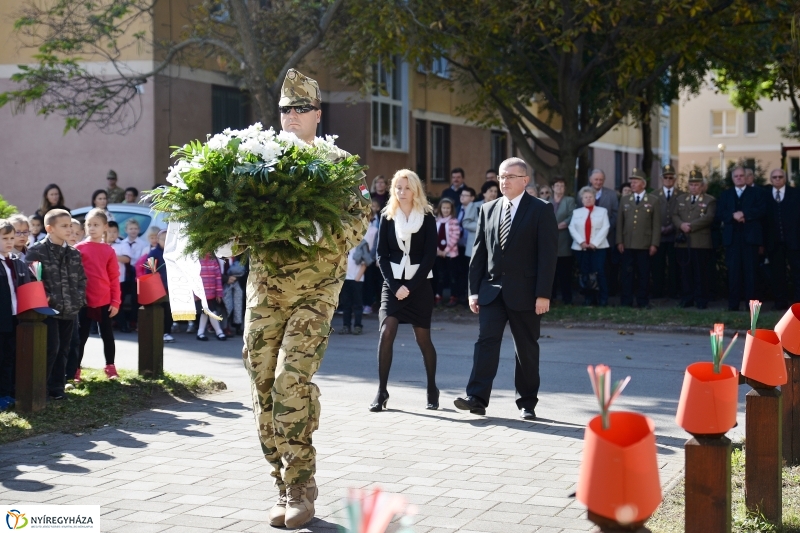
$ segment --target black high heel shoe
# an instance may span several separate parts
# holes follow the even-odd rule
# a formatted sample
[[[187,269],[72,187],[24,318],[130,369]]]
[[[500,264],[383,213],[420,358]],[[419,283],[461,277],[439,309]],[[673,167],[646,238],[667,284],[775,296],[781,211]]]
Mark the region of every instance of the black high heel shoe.
[[[379,391],[375,398],[369,407],[369,411],[374,412],[379,412],[383,410],[383,409],[387,409],[387,405],[389,397],[388,391],[384,390],[379,390]]]
[[[440,392],[438,388],[437,388],[434,396],[432,396],[430,392],[427,393],[427,402],[426,409],[431,410],[438,410],[439,406],[439,400]]]

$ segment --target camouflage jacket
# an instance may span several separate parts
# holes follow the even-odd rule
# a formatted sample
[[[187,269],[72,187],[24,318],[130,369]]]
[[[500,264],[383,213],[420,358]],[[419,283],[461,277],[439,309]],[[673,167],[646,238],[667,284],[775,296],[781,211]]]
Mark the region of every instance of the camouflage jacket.
[[[59,312],[56,318],[68,320],[72,320],[86,303],[86,277],[80,254],[75,248],[67,245],[57,246],[48,237],[30,246],[25,259],[28,264],[38,260],[42,266],[42,278],[49,301],[49,306]]]
[[[346,272],[347,254],[360,243],[369,225],[368,217],[371,201],[363,172],[360,183],[353,187],[350,203],[345,209],[348,215],[349,222],[342,231],[333,235],[336,246],[334,250],[323,253],[312,259],[279,265],[277,272],[269,275],[261,263],[251,255],[246,295],[246,306],[250,308],[266,305],[282,305],[290,301],[301,301],[307,296],[312,300],[317,299],[329,300],[333,305],[337,304],[338,294]],[[329,157],[335,161],[348,156],[348,152],[339,149]]]
[[[107,194],[108,204],[117,203],[122,203],[125,195],[125,191],[121,187],[115,186],[115,187],[106,189]]]

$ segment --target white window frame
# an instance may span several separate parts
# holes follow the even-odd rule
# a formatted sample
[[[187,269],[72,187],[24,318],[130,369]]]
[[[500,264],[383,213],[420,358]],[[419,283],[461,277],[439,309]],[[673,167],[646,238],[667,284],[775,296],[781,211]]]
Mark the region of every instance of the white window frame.
[[[738,113],[734,110],[727,109],[729,110],[712,110],[710,113],[710,131],[711,137],[736,137],[738,134],[738,119],[737,121]],[[714,113],[722,113],[722,133],[714,133]],[[734,131],[733,133],[726,133],[727,128],[729,125],[727,119],[728,113],[734,112],[734,117],[733,121]]]
[[[370,120],[370,141],[372,150],[408,153],[409,149],[409,136],[408,132],[409,112],[408,67],[406,61],[400,61],[397,69],[386,73],[387,85],[391,86],[395,75],[400,77],[399,83],[400,99],[382,93],[386,90],[379,88],[371,95],[370,106],[371,115]],[[389,105],[393,109],[400,108],[400,117],[399,146],[389,146],[381,145],[382,140],[375,144],[375,137],[374,126],[377,120],[379,133],[382,128],[380,110],[375,118],[375,104],[378,104],[378,110],[383,105]],[[394,121],[394,112],[389,112],[390,122]],[[380,62],[376,67],[379,72],[382,68]],[[389,131],[393,131],[391,125]]]
[[[752,137],[758,135],[758,116],[756,111],[747,111],[742,113],[743,119],[743,132],[746,137]],[[754,132],[747,132],[747,127],[748,115],[753,112],[754,120]]]

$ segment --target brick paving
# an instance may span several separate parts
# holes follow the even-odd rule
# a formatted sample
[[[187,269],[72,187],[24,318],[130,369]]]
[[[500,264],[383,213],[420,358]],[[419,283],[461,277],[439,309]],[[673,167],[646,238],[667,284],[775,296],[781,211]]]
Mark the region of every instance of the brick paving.
[[[319,469],[316,477],[320,487],[316,519],[303,531],[334,532],[344,521],[344,500],[348,488],[382,487],[386,491],[403,494],[416,508],[414,532],[566,533],[590,530],[583,506],[568,496],[574,491],[582,444],[583,427],[577,423],[543,420],[533,423],[502,416],[477,417],[455,410],[444,397],[440,411],[427,411],[406,405],[381,413],[368,413],[361,398],[356,401],[336,388],[328,395],[323,385],[322,427],[315,435]],[[247,391],[235,390],[188,402],[175,403],[129,417],[118,425],[80,435],[54,434],[0,447],[0,503],[101,504],[102,530],[127,533],[156,532],[273,531],[265,522],[276,493],[269,480],[266,462],[260,454]],[[683,462],[682,441],[672,437],[659,438],[659,463],[664,487],[679,478]]]

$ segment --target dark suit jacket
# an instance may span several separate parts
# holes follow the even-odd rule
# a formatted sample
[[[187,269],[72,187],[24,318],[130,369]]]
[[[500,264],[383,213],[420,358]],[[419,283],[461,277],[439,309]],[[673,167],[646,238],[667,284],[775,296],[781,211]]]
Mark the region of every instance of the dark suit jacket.
[[[741,210],[745,217],[745,224],[740,223],[734,220],[733,215],[737,210],[736,205],[737,196],[735,188],[730,188],[723,191],[717,201],[716,219],[723,223],[723,246],[730,246],[733,241],[734,228],[744,231],[745,243],[758,246],[763,245],[763,233],[762,224],[766,211],[766,194],[751,187],[745,187],[742,196]]]
[[[505,252],[500,248],[499,233],[503,208],[503,198],[484,204],[480,212],[469,272],[469,295],[478,295],[478,305],[490,304],[502,291],[504,302],[509,309],[521,311],[534,310],[537,297],[551,298],[557,260],[558,242],[558,230],[553,207],[548,203],[523,193],[516,213],[513,219]]]
[[[5,268],[0,264],[0,333],[9,333],[14,331],[14,325],[12,311],[12,304],[10,288],[7,280]],[[12,251],[11,255],[17,275],[15,287],[16,288],[30,281],[30,272],[25,263],[21,260]],[[4,260],[0,258],[0,261]]]
[[[764,226],[764,240],[767,250],[771,252],[779,242],[779,235],[778,216],[782,221],[784,242],[789,250],[796,250],[800,249],[800,207],[800,191],[787,185],[784,189],[785,195],[780,204],[780,208],[774,198],[774,191],[772,187],[767,189],[767,201],[766,220]]]
[[[409,291],[414,291],[422,281],[426,280],[435,263],[438,237],[437,236],[435,217],[431,214],[426,214],[421,227],[416,233],[412,234],[409,250],[410,264],[418,264],[419,268],[411,280],[403,281],[394,278],[390,263],[401,263],[403,252],[398,245],[394,227],[394,220],[386,220],[385,215],[382,216],[380,221],[377,254],[379,268],[391,291],[395,294],[404,284]]]

